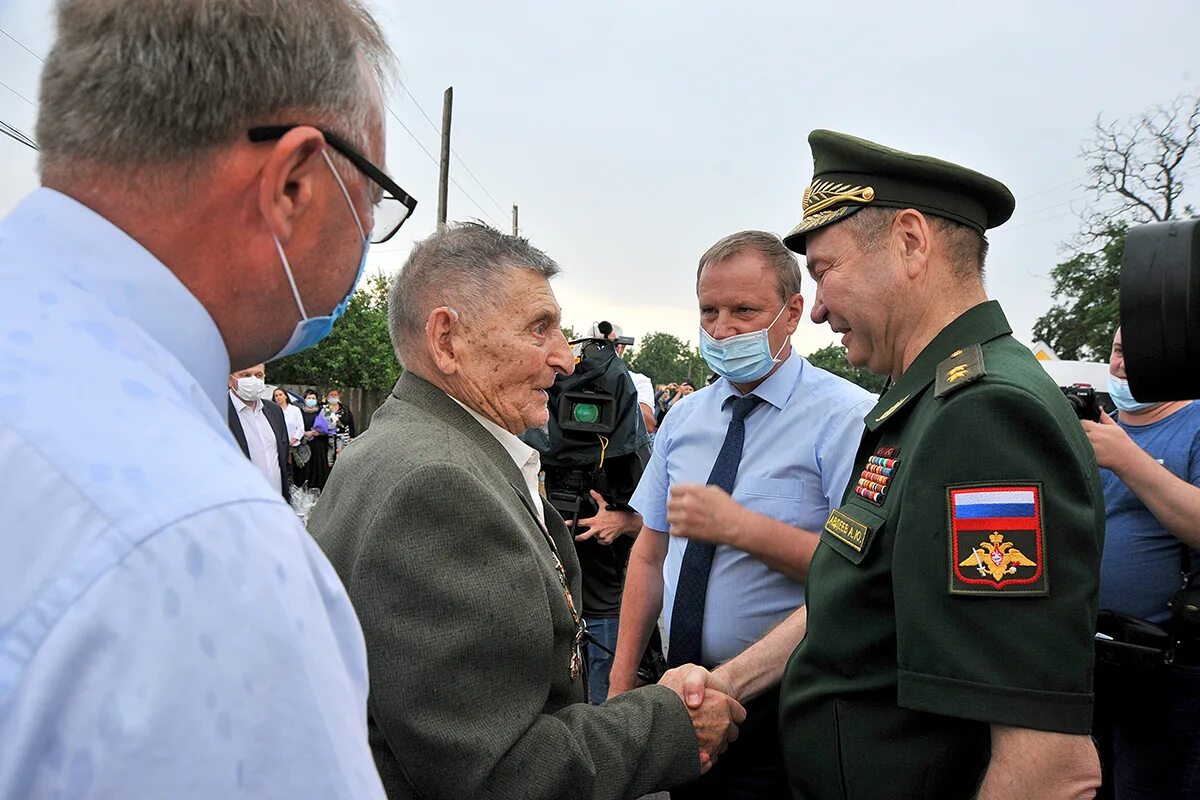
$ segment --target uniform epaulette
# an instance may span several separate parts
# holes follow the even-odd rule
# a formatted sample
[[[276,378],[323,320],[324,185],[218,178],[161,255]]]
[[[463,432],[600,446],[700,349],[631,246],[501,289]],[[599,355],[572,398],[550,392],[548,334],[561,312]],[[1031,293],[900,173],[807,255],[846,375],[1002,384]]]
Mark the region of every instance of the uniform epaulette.
[[[984,363],[982,348],[978,343],[955,351],[938,365],[936,372],[935,397],[939,398],[958,390],[974,382],[987,374]]]

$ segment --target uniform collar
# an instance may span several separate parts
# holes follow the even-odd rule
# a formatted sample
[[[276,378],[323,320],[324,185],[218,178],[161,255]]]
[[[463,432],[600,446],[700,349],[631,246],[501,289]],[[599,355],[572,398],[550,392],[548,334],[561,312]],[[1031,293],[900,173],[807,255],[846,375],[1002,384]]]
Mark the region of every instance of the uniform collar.
[[[866,417],[866,428],[872,432],[891,419],[897,418],[901,410],[912,400],[922,394],[935,379],[937,366],[958,349],[974,344],[980,344],[1010,333],[1011,328],[998,302],[991,299],[969,309],[943,328],[923,350],[899,379],[883,395]]]
[[[804,360],[792,349],[787,357],[770,376],[750,392],[781,411],[785,407],[797,385],[804,366]],[[721,402],[722,409],[733,399],[743,396],[727,379],[721,378],[721,389],[724,395]]]

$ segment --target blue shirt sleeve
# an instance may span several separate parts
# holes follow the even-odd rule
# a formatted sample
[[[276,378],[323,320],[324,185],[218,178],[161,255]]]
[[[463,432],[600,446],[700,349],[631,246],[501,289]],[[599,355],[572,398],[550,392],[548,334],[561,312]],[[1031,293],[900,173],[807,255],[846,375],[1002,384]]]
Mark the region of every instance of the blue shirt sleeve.
[[[673,417],[670,413],[665,417],[655,436],[652,454],[629,504],[642,516],[644,525],[649,529],[665,533],[668,529],[666,509],[669,489],[668,459],[670,458],[672,431],[680,416],[677,411]]]
[[[366,666],[364,641],[348,599],[327,561],[284,505],[254,502],[231,504],[196,515],[153,534],[74,597],[62,597],[62,616],[30,655],[19,680],[0,701],[0,797],[168,797],[180,800],[242,797],[383,798],[383,791],[366,743]]]

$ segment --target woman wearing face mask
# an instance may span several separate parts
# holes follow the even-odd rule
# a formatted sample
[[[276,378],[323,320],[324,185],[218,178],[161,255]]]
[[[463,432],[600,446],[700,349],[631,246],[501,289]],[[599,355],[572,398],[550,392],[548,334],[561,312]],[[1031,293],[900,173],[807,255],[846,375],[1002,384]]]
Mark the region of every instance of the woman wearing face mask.
[[[337,388],[328,390],[326,397],[326,402],[322,410],[328,421],[335,432],[334,446],[329,448],[329,462],[331,467],[345,445],[357,433],[353,415],[349,407],[340,403],[340,392]]]
[[[294,481],[297,486],[306,486],[313,489],[323,489],[328,476],[328,443],[332,428],[319,406],[317,390],[310,388],[304,393],[304,405],[301,409],[303,428],[302,441],[309,446],[311,453],[310,458],[303,466],[294,469]]]

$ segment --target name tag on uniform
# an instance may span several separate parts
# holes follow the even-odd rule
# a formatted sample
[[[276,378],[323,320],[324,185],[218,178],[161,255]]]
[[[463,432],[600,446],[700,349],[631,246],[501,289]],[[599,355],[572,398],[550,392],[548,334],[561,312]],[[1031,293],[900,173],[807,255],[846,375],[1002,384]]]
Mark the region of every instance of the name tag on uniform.
[[[849,516],[838,509],[832,509],[824,527],[825,531],[858,552],[862,552],[871,531],[871,527]]]

